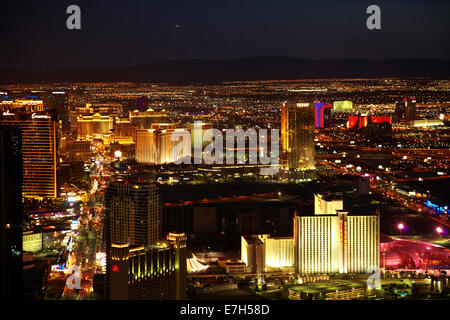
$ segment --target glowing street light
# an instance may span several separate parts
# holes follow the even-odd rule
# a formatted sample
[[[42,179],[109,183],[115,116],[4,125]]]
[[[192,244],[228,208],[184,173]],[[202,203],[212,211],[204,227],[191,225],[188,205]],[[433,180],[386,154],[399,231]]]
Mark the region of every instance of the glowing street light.
[[[438,226],[437,228],[436,226],[436,232],[440,235],[442,235],[443,231],[443,229],[442,228]]]
[[[400,235],[405,228],[405,225],[403,223],[399,223],[397,226],[397,227],[400,231]]]

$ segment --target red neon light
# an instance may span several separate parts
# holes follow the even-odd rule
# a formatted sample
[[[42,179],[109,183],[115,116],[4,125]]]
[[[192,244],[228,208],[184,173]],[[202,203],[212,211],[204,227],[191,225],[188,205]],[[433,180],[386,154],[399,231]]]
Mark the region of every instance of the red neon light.
[[[117,265],[113,265],[112,267],[112,271],[114,272],[118,272],[119,271],[119,267]]]
[[[391,124],[392,122],[392,120],[390,116],[371,116],[371,122],[374,123],[380,123],[387,122]]]
[[[349,121],[349,126],[348,126],[349,128],[353,128],[357,125],[358,121],[358,116],[349,116],[348,123]]]

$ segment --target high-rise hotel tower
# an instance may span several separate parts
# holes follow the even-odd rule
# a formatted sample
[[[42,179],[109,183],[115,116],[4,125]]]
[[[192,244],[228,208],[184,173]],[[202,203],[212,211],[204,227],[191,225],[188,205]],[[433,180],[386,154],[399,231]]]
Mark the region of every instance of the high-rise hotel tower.
[[[106,243],[107,265],[105,284],[105,298],[114,300],[143,299],[186,299],[186,237],[182,234],[170,234],[166,240],[159,240],[159,217],[160,213],[159,192],[156,184],[142,183],[114,182],[109,185],[105,197],[105,237]]]
[[[289,170],[298,171],[314,169],[315,165],[314,148],[315,109],[315,103],[309,103],[284,102],[281,108],[281,147],[282,151],[281,166],[282,170]]]
[[[379,248],[380,244],[380,223],[378,215],[353,215],[342,209],[342,204],[337,204],[336,198],[329,198],[325,195],[315,195],[315,215],[308,215],[296,216],[294,222],[294,262],[296,274],[311,274],[318,273],[322,274],[337,273],[366,273],[370,266],[379,266],[380,254]]]
[[[127,243],[132,246],[150,245],[157,242],[159,233],[159,222],[160,208],[158,187],[154,184],[141,183],[111,182],[105,194],[106,207],[105,222],[109,238],[112,243]]]
[[[20,129],[22,136],[23,174],[23,184],[22,191],[24,197],[37,198],[57,198],[56,155],[56,123],[49,114],[38,114],[36,113],[15,115],[13,112],[3,113],[0,117],[0,125],[6,125],[15,126]]]

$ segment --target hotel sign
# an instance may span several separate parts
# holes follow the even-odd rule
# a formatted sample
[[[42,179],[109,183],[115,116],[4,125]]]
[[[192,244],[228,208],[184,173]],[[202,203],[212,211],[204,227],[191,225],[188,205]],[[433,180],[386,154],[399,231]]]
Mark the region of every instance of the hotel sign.
[[[35,113],[33,113],[31,117],[33,119],[50,119],[50,116],[46,115],[38,115]]]

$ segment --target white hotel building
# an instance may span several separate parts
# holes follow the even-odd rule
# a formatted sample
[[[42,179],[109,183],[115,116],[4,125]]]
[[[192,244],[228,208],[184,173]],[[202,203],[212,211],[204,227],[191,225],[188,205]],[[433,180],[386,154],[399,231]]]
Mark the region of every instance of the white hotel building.
[[[294,219],[294,238],[271,237],[267,235],[257,235],[241,238],[241,260],[246,263],[248,272],[265,271],[276,269],[281,269],[286,271],[294,269],[297,274],[305,275],[316,274],[351,273],[366,273],[369,267],[380,265],[380,224],[378,215],[355,215],[343,210],[343,199],[335,196],[315,194],[315,215],[297,215]]]
[[[316,214],[309,216],[295,216],[294,221],[294,264],[296,273],[302,274],[327,273],[366,273],[370,266],[379,266],[380,246],[379,236],[380,232],[379,215],[353,215],[344,210],[335,208],[342,208],[342,199],[340,205],[336,198],[330,199],[322,195],[315,195]],[[317,204],[328,202],[320,208],[317,214]],[[322,210],[329,207],[330,211]]]

